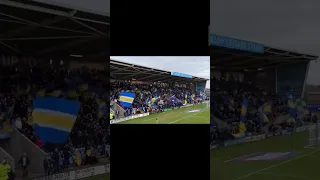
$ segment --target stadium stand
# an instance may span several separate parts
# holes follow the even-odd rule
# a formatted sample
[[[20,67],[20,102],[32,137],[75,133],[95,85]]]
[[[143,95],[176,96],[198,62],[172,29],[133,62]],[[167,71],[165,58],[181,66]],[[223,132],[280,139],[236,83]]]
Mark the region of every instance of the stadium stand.
[[[110,104],[111,111],[115,117],[114,120],[142,113],[157,113],[166,111],[168,109],[176,109],[184,105],[197,103],[201,100],[209,100],[209,96],[206,96],[205,87],[207,79],[192,76],[180,73],[170,72],[128,63],[110,60]]]
[[[308,122],[314,122],[317,117],[311,112],[315,109],[310,108],[304,100],[304,89],[310,61],[317,59],[319,57],[310,55],[292,52],[265,46],[261,44],[212,34],[209,39],[211,51],[211,114],[211,147],[224,146],[225,141],[230,141],[262,134],[274,133],[279,134],[285,130],[289,131]]]
[[[16,1],[0,1],[0,8],[0,57],[0,116],[1,120],[0,133],[1,142],[0,155],[0,160],[4,160],[11,165],[12,170],[17,178],[21,178],[22,167],[18,164],[20,158],[25,152],[31,161],[28,168],[29,178],[63,171],[108,161],[109,154],[109,122],[107,118],[109,111],[106,105],[109,101],[107,86],[109,74],[106,70],[107,66],[105,62],[109,57],[109,33],[110,17],[59,6],[29,1],[20,2]],[[62,101],[66,102],[77,102],[80,108],[70,115],[67,107],[63,109],[64,115],[56,111],[57,104]],[[50,121],[52,115],[55,119],[69,117],[69,125],[64,121],[59,123]],[[52,106],[37,105],[36,101],[41,99],[48,101],[54,99],[54,103],[44,103]],[[59,134],[56,140],[50,139],[48,132]],[[51,117],[44,113],[50,112]],[[7,165],[0,166],[2,172],[3,168]],[[49,118],[36,118],[45,116]],[[37,117],[35,112],[40,113]],[[48,163],[44,167],[44,162]]]

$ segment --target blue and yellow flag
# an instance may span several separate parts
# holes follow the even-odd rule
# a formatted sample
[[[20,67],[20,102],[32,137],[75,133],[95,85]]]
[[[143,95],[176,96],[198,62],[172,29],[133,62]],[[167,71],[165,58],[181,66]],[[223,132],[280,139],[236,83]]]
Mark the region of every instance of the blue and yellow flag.
[[[245,121],[246,113],[247,115],[248,100],[244,97],[241,104],[240,118],[240,122],[244,122]]]
[[[245,123],[244,122],[240,122],[238,126],[239,132],[237,134],[233,134],[234,137],[239,138],[244,136],[246,131]]]
[[[33,101],[33,107],[34,109],[32,115],[33,122],[34,128],[37,134],[43,143],[51,142],[52,143],[64,143],[67,139],[72,129],[77,117],[77,115],[80,109],[80,103],[75,101],[68,100],[55,98],[39,98]]]
[[[248,104],[248,100],[244,97],[241,104],[240,119],[239,125],[238,126],[239,132],[237,134],[233,134],[233,136],[239,138],[239,137],[243,137],[245,135],[246,129],[245,124],[244,122],[246,117]]]
[[[131,107],[135,97],[135,94],[133,93],[125,92],[121,92],[120,95],[120,104],[125,107]]]
[[[294,100],[293,99],[289,99],[288,101],[289,115],[294,118],[296,118],[297,115],[304,115],[309,113],[309,112],[306,105],[305,101],[299,98],[298,98]]]
[[[264,104],[261,109],[262,118],[263,122],[267,123],[268,122],[270,121],[267,116],[268,114],[272,113],[271,104],[271,102],[268,102]]]

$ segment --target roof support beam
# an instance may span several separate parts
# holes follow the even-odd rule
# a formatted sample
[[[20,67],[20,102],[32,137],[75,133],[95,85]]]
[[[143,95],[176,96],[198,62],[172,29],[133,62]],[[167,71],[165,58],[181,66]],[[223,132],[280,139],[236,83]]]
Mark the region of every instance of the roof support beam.
[[[93,38],[97,36],[55,36],[53,37],[28,37],[12,38],[0,38],[0,41],[16,41],[33,40],[51,40],[60,39],[58,40],[63,39],[68,39],[85,38]]]
[[[154,82],[159,81],[163,79],[165,79],[167,78],[162,76],[158,78],[151,80]]]
[[[299,57],[302,58],[306,58],[306,56],[304,55],[300,55],[298,56],[292,55],[288,52],[280,53],[268,50],[266,51],[264,52],[266,52],[277,55],[289,57],[297,57],[295,58]]]
[[[154,74],[150,76],[146,76],[143,78],[137,79],[140,81],[150,78],[157,76],[159,76],[159,74]]]
[[[123,79],[131,78],[137,75],[142,74],[152,74],[149,72],[142,72],[138,73],[134,73],[128,76],[120,77]]]
[[[287,60],[298,59],[303,58],[305,57],[296,56],[295,58],[293,57],[280,57],[264,56],[256,56],[245,54],[240,54],[228,52],[220,52],[220,53],[232,55],[244,57],[252,58],[261,59],[272,60],[276,60],[280,59],[283,60]],[[219,51],[215,51],[218,52],[219,54]]]
[[[64,17],[58,16],[52,19],[46,19],[39,23],[34,22],[20,18],[15,16],[9,15],[2,13],[2,15],[6,15],[8,17],[18,20],[22,22],[28,23],[32,26],[26,26],[22,28],[17,29],[13,31],[10,31],[5,34],[2,34],[1,37],[13,37],[17,35],[21,35],[21,33],[24,33],[29,32],[35,29],[40,26],[46,26],[50,25],[54,23],[60,22],[66,20],[66,18]],[[1,4],[1,0],[0,0],[0,4]]]
[[[105,36],[106,34],[90,26],[75,19],[71,18],[70,17],[71,20],[87,28],[100,34]]]
[[[115,73],[123,71],[132,72],[128,70],[130,67],[127,67],[123,69],[110,65],[110,68],[118,69],[114,71],[111,73]]]
[[[101,24],[110,25],[110,23],[99,21],[83,18],[76,17],[72,17],[74,15],[67,12],[60,11],[47,8],[40,7],[32,5],[22,3],[13,1],[5,0],[0,0],[0,4],[2,4],[8,6],[25,9],[39,12],[61,16],[71,18],[71,17],[78,20],[79,20],[96,23]]]
[[[84,31],[68,29],[69,28],[63,28],[57,27],[46,25],[39,23],[41,24],[35,23],[31,23],[33,24],[26,22],[18,21],[6,19],[0,19],[0,22],[6,22],[19,24],[26,25],[30,25],[30,29],[31,27],[31,26],[35,28],[36,27],[43,27],[49,29],[53,29],[57,30],[73,32],[78,33],[93,35],[97,35],[99,34]],[[54,23],[53,21],[52,23]],[[19,31],[21,31],[20,29]],[[6,37],[8,37],[7,35]]]
[[[230,61],[234,62],[232,61],[237,61],[237,59],[243,59],[245,57],[241,56],[233,56],[232,55],[222,58],[218,58],[216,59],[213,57],[214,60],[212,64],[217,66],[223,64],[227,62],[225,61]],[[242,60],[238,60],[240,61]]]
[[[255,59],[252,57],[250,58],[249,58],[245,60],[239,61],[235,61],[228,63],[227,63],[224,65],[219,65],[219,67],[225,67],[237,65],[240,65],[249,63],[253,60]],[[260,59],[257,61],[262,61]]]
[[[0,41],[0,45],[1,44],[6,47],[20,54],[24,54],[22,52],[15,48],[5,43]]]

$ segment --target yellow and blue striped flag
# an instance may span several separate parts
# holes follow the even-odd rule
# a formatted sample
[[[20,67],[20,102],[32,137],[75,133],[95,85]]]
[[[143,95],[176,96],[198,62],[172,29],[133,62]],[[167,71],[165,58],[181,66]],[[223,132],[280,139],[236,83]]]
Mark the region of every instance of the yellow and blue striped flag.
[[[125,107],[131,107],[135,97],[135,94],[133,93],[125,92],[121,92],[120,95],[120,104]]]
[[[244,122],[245,121],[246,113],[247,115],[248,100],[244,97],[241,104],[240,118],[240,122]]]
[[[244,122],[246,117],[248,104],[248,100],[244,97],[241,104],[240,119],[239,125],[238,126],[239,132],[235,134],[232,135],[237,138],[242,137],[245,135],[246,129],[245,124]]]
[[[67,140],[75,122],[77,117],[77,115],[80,109],[80,103],[75,101],[68,100],[55,98],[38,98],[33,101],[33,107],[34,109],[32,115],[34,128],[37,134],[43,143],[51,142],[54,143],[63,143]]]

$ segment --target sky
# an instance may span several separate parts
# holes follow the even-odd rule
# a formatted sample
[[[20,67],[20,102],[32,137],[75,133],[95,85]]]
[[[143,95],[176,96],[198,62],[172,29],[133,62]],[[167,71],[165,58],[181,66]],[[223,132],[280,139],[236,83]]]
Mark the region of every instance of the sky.
[[[314,55],[320,55],[320,25],[319,21],[320,13],[320,0],[240,0],[211,0],[210,11],[210,33],[227,36],[261,43],[276,48]],[[320,63],[313,62],[310,66],[307,83],[320,85]]]
[[[208,56],[111,56],[110,59],[131,63],[144,66],[167,71],[178,72],[198,77],[210,79],[210,57]],[[206,85],[206,88],[210,88],[210,81],[208,81]]]

